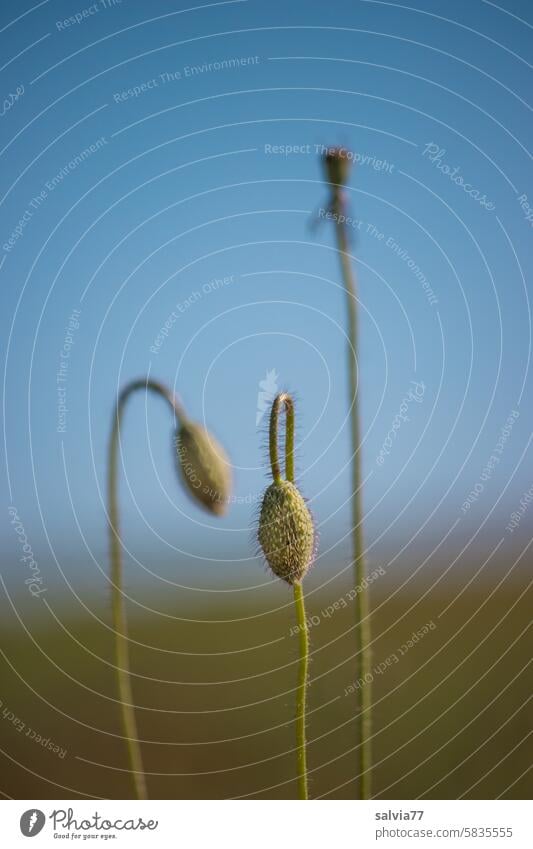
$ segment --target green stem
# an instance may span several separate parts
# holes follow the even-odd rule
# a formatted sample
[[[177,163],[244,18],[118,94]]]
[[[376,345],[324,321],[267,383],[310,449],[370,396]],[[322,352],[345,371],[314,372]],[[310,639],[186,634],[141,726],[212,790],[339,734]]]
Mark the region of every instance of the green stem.
[[[146,782],[138,737],[131,684],[126,610],[123,592],[122,546],[120,537],[118,491],[118,460],[120,445],[120,428],[124,407],[131,394],[138,390],[150,390],[162,396],[168,401],[177,417],[182,419],[183,413],[180,403],[164,385],[152,380],[138,380],[130,383],[122,391],[118,399],[114,416],[109,446],[108,485],[108,505],[109,537],[110,543],[112,612],[115,637],[115,655],[122,724],[127,745],[129,762],[137,798],[146,800],[147,794]]]
[[[364,552],[361,495],[362,481],[356,359],[358,347],[356,281],[348,250],[348,239],[341,215],[345,215],[344,200],[340,188],[336,187],[334,191],[333,207],[336,214],[336,232],[346,296],[348,319],[348,358],[349,392],[351,407],[352,471],[352,534],[354,561],[356,637],[358,647],[356,679],[370,680],[371,665],[370,652],[370,628],[368,594],[365,579],[366,575]],[[371,684],[367,683],[360,691],[360,710],[358,715],[359,745],[358,749],[360,792],[361,799],[371,799],[371,704]]]
[[[308,800],[307,762],[306,753],[306,698],[309,656],[309,639],[302,585],[297,581],[294,585],[294,597],[299,637],[299,651],[300,655],[296,704],[296,741],[299,799]],[[295,472],[294,465],[295,416],[293,399],[288,393],[281,393],[273,401],[270,420],[269,447],[273,479],[276,484],[282,482],[278,450],[278,432],[280,411],[284,408],[286,416],[285,445],[285,476],[287,481],[294,483]]]
[[[309,638],[306,617],[303,591],[301,583],[294,583],[294,596],[299,636],[300,659],[298,681],[296,715],[297,760],[298,768],[298,798],[304,800],[308,800],[308,787],[306,753],[306,699],[309,653]]]

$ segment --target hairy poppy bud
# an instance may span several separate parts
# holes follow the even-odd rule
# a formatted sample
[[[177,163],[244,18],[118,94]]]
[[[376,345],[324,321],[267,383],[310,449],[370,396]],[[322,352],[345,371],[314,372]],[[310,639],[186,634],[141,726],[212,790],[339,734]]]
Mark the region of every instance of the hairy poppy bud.
[[[306,695],[309,653],[309,641],[302,582],[313,560],[315,552],[315,529],[309,509],[294,482],[294,454],[295,414],[293,398],[284,391],[274,398],[271,409],[269,433],[269,452],[273,483],[265,490],[259,518],[258,540],[268,564],[275,575],[293,587],[296,615],[298,624],[300,657],[296,703],[296,739],[299,799],[308,800],[308,788],[306,750]],[[285,479],[282,478],[278,451],[278,435],[279,417],[282,410],[286,416],[285,439]]]
[[[205,508],[216,515],[225,513],[231,489],[231,477],[229,460],[222,446],[203,426],[186,420],[181,423],[177,431],[176,440],[177,458],[183,481],[190,495]]]
[[[258,531],[258,539],[265,557],[273,573],[278,577],[290,584],[301,581],[306,574],[313,560],[315,537],[313,519],[303,498],[296,486],[287,480],[271,483],[264,495],[260,515]]]

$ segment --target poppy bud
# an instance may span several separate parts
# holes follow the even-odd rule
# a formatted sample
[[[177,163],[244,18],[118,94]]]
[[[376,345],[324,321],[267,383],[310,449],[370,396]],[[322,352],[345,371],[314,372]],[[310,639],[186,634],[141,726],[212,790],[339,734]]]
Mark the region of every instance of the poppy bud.
[[[343,147],[329,147],[323,155],[323,160],[327,181],[332,184],[344,186],[348,181],[351,164],[352,155],[348,149]]]
[[[312,562],[315,548],[315,534],[312,516],[299,490],[293,483],[286,480],[271,483],[264,495],[260,515],[258,531],[258,540],[268,564],[275,575],[290,584],[299,583],[306,574]]]

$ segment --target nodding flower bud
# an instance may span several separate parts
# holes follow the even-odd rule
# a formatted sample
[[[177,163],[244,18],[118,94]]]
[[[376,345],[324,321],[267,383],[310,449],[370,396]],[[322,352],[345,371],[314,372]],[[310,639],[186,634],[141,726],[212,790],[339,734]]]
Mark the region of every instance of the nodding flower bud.
[[[201,425],[185,420],[179,425],[176,436],[176,448],[178,465],[185,485],[190,495],[207,510],[216,515],[222,515],[226,510],[231,490],[231,476],[229,459],[219,442]]]
[[[351,164],[352,155],[346,147],[329,147],[323,155],[323,160],[327,181],[332,184],[344,186],[348,181]]]
[[[273,573],[278,577],[290,584],[299,583],[307,573],[312,562],[314,554],[315,536],[313,519],[302,496],[296,486],[291,481],[281,480],[270,484],[264,495],[259,519],[258,538],[265,557]]]

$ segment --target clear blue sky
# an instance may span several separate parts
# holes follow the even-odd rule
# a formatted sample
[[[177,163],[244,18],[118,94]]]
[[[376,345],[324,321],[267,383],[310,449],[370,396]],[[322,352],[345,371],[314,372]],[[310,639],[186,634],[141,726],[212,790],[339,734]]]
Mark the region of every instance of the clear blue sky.
[[[199,564],[188,580],[220,588],[254,585],[268,580],[251,556],[250,525],[255,499],[266,482],[264,428],[255,426],[259,384],[274,369],[281,387],[297,393],[300,482],[319,523],[325,562],[346,563],[350,510],[344,299],[331,223],[312,228],[313,214],[328,203],[316,145],[346,143],[360,158],[350,177],[350,198],[360,298],[360,397],[363,431],[365,529],[373,566],[415,537],[429,553],[458,518],[457,538],[468,539],[494,507],[484,531],[500,539],[510,514],[531,484],[530,288],[533,232],[525,204],[533,205],[531,157],[532,11],[529,2],[417,2],[418,9],[391,2],[226,2],[188,8],[191,3],[91,3],[50,1],[34,5],[4,1],[0,13],[4,113],[1,119],[1,342],[5,373],[4,516],[0,531],[9,586],[18,591],[21,566],[7,508],[15,504],[39,560],[49,562],[52,549],[66,571],[82,567],[89,583],[107,568],[103,496],[107,442],[116,387],[148,372],[177,388],[193,418],[204,419],[227,448],[235,466],[235,504],[223,521],[207,518],[180,491],[170,459],[172,423],[162,401],[137,397],[128,410],[123,439],[128,485],[122,485],[125,542],[146,568],[175,577],[191,554]],[[58,433],[57,373],[72,311],[81,311],[69,350],[64,433]],[[481,476],[512,410],[520,412],[477,501],[465,515],[460,507]],[[424,384],[421,403],[412,400],[383,464],[375,462],[413,381]],[[150,349],[173,310],[178,316],[156,354]]]

